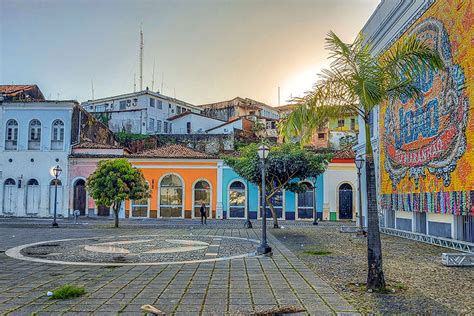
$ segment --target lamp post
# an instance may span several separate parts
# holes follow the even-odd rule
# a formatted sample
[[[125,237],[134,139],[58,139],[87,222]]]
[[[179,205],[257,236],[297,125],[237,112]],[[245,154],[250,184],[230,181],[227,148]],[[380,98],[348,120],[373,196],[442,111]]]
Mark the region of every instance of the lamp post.
[[[315,182],[313,188],[313,221],[313,225],[318,225],[317,210],[317,205],[316,188],[316,183],[317,179],[315,179]]]
[[[257,248],[257,254],[262,255],[271,255],[272,251],[271,247],[267,244],[266,220],[266,196],[265,179],[266,181],[265,172],[265,161],[268,156],[269,148],[263,144],[258,148],[258,153],[261,163],[262,168],[262,172],[261,176],[262,176],[261,192],[262,204],[261,202],[262,208],[262,237],[261,244]]]
[[[58,224],[56,220],[57,210],[57,192],[58,178],[62,171],[61,167],[58,165],[52,169],[52,174],[55,178],[55,186],[54,205],[54,214],[52,226],[54,227],[58,227]]]
[[[358,194],[359,206],[358,210],[359,224],[358,222],[359,228],[359,232],[363,233],[364,231],[363,227],[362,208],[362,203],[361,196],[362,198],[361,191],[361,170],[363,166],[364,162],[364,159],[360,156],[358,156],[356,160],[355,158],[356,169],[357,167],[358,185]]]
[[[244,225],[244,227],[249,229],[253,228],[252,222],[251,222],[250,218],[249,209],[248,198],[245,199],[246,203],[246,221]],[[246,180],[247,189],[248,191],[249,185],[248,180],[247,182]]]

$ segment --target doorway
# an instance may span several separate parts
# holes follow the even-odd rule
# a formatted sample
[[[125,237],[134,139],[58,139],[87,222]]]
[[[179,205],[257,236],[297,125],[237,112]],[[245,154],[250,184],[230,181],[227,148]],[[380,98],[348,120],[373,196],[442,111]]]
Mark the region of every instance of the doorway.
[[[343,220],[347,220],[347,219],[351,220],[353,217],[353,190],[351,185],[347,183],[343,183],[339,188],[339,219]]]
[[[79,210],[81,216],[85,216],[86,214],[86,196],[85,181],[82,179],[80,179],[75,182],[74,187],[74,189],[73,210]]]

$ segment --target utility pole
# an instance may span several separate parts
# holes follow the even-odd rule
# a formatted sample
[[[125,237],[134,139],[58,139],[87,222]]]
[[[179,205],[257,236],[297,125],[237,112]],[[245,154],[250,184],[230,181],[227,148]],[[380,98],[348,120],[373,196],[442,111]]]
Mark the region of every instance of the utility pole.
[[[143,56],[144,44],[142,27],[141,25],[140,32],[140,51],[139,62],[140,60],[139,67],[139,86],[141,92],[143,89]]]
[[[91,80],[91,92],[92,102],[94,99],[94,89],[93,80]]]
[[[164,78],[164,72],[162,72],[161,85],[160,93],[163,94],[163,90]]]
[[[136,73],[134,73],[134,80],[133,87],[133,91],[136,92]]]
[[[278,86],[278,106],[280,106],[280,86]]]
[[[155,62],[154,60],[153,66],[152,79],[151,90],[154,91],[154,84],[155,68]]]

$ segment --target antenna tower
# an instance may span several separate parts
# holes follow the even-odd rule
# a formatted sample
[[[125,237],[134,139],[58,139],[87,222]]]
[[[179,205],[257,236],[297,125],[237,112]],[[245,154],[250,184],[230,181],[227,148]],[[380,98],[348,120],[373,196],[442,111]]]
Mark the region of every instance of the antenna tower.
[[[139,72],[140,70],[139,77],[139,86],[141,92],[143,89],[143,56],[144,44],[142,27],[141,25],[140,32],[140,67]]]

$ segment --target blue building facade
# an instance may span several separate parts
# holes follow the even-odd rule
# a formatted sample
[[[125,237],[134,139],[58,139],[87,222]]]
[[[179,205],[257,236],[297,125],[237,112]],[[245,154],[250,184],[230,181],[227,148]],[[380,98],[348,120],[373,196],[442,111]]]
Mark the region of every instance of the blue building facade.
[[[231,167],[224,166],[222,176],[222,198],[223,218],[245,218],[256,219],[261,217],[260,206],[260,193],[258,187],[239,176]],[[324,187],[323,176],[321,175],[314,180],[303,180],[311,184],[311,188],[305,193],[299,194],[289,191],[278,193],[273,197],[273,204],[278,215],[279,219],[289,220],[293,220],[297,219],[302,220],[313,220],[315,209],[318,218],[322,219],[324,199]],[[267,207],[267,216],[271,217],[270,211]]]

